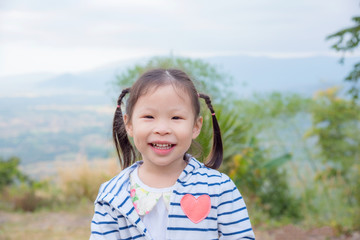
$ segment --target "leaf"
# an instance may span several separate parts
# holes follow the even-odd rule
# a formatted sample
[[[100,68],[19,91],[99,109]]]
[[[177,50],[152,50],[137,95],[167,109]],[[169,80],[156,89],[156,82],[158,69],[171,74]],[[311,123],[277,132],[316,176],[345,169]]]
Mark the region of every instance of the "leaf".
[[[285,154],[279,157],[273,159],[266,162],[262,165],[262,168],[270,169],[272,168],[276,168],[282,165],[288,161],[291,160],[292,156],[292,154],[288,153]]]

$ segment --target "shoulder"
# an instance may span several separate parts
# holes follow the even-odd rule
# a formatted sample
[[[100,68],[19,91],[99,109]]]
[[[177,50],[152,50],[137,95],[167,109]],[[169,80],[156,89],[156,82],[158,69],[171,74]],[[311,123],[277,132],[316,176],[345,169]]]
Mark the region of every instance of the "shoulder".
[[[122,190],[126,190],[126,187],[129,182],[130,173],[135,169],[136,169],[139,164],[138,161],[131,166],[123,170],[117,175],[108,181],[101,184],[99,191],[98,196],[95,202],[98,201],[100,196],[109,195],[107,194],[115,195],[113,196],[119,195]]]
[[[235,186],[231,179],[225,174],[220,172],[217,170],[206,167],[205,165],[194,158],[192,158],[189,162],[187,167],[185,168],[183,176],[179,178],[178,182],[184,187],[191,185],[200,187],[201,186],[205,186],[211,188],[215,188],[212,190],[218,192],[224,189],[230,188],[233,189]]]
[[[188,167],[183,171],[188,170],[188,172],[186,172],[188,176],[194,176],[198,178],[206,179],[211,181],[218,182],[222,184],[229,182],[233,182],[231,180],[226,174],[214,169],[209,168],[205,166],[205,165],[194,158],[192,158],[188,165]],[[191,169],[188,168],[190,167]]]

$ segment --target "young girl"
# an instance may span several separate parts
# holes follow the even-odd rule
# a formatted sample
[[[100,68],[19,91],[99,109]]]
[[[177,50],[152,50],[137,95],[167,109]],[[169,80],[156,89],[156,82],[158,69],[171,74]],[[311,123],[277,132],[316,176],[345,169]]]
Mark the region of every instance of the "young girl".
[[[95,212],[91,226],[92,231],[90,239],[153,239],[157,240],[168,239],[193,239],[197,240],[214,239],[255,239],[244,201],[237,188],[228,176],[215,170],[221,165],[223,151],[220,131],[210,99],[207,95],[198,93],[189,77],[182,71],[174,69],[155,69],[147,72],[140,77],[131,88],[123,90],[118,99],[118,103],[113,122],[113,137],[122,168],[121,173],[109,181],[101,185],[98,196],[95,202]],[[213,127],[213,148],[205,164],[200,162],[187,153],[193,140],[200,134],[203,118],[199,116],[200,110],[199,98],[204,99],[212,115]],[[126,114],[122,114],[121,106],[123,98],[129,94],[126,106]],[[132,138],[136,148],[141,155],[141,161],[136,161],[136,153],[128,137]]]

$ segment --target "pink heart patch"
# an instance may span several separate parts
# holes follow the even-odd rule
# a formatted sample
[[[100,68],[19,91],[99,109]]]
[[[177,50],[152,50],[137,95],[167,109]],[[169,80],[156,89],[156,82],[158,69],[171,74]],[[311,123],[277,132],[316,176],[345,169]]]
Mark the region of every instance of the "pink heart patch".
[[[200,222],[207,217],[210,212],[211,208],[211,200],[209,195],[202,195],[197,198],[190,194],[187,194],[181,199],[180,204],[183,211],[190,220],[195,223],[199,223]]]

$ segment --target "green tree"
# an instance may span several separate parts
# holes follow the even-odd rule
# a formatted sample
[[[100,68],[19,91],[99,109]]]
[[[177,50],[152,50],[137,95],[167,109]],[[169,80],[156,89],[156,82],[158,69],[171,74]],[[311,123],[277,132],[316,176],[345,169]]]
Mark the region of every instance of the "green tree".
[[[322,161],[322,166],[315,176],[315,187],[321,180],[321,188],[326,198],[326,202],[324,202],[326,213],[323,217],[330,219],[334,219],[339,228],[346,227],[360,228],[359,220],[360,198],[360,187],[359,189],[360,176],[360,107],[352,101],[338,97],[339,88],[333,87],[318,93],[314,101],[312,108],[312,126],[305,135],[306,137],[315,136],[317,140],[316,144],[320,150],[319,157]],[[341,208],[336,206],[344,206]]]
[[[360,38],[360,16],[356,16],[352,18],[355,24],[353,27],[346,28],[328,36],[327,39],[331,39],[336,38],[337,42],[331,46],[337,51],[345,53],[354,51],[359,46]],[[349,93],[352,97],[355,100],[359,98],[360,86],[359,88],[360,70],[360,61],[354,65],[353,69],[345,79],[347,81],[351,83],[351,87]],[[342,63],[344,61],[344,57],[341,60]]]
[[[354,105],[349,101],[338,97],[338,88],[335,87],[319,92],[315,103],[312,110],[313,122],[312,127],[307,134],[307,136],[317,136],[318,140],[317,143],[320,147],[323,160],[334,173],[339,172],[345,177],[350,171],[354,164],[359,162],[360,158],[360,109],[358,105]]]
[[[6,209],[12,209],[16,210],[20,209],[24,211],[34,211],[38,208],[42,206],[52,206],[56,200],[55,196],[50,196],[48,191],[50,186],[48,181],[37,181],[32,179],[24,173],[19,169],[20,161],[19,157],[11,157],[7,159],[0,157],[0,207]],[[37,195],[37,191],[44,193],[46,192],[47,197],[41,197]]]
[[[0,157],[0,192],[4,187],[17,183],[30,181],[28,180],[30,179],[19,170],[20,159],[16,157],[11,157],[6,160]]]
[[[244,149],[232,159],[226,167],[231,177],[238,184],[242,184],[245,195],[250,197],[251,202],[255,203],[255,208],[264,209],[272,219],[286,217],[293,219],[300,219],[302,216],[300,209],[307,204],[308,198],[305,193],[306,184],[299,168],[304,163],[293,154],[293,148],[302,148],[304,152],[309,150],[306,145],[301,143],[302,137],[302,120],[298,120],[307,116],[311,105],[310,99],[294,94],[283,94],[275,92],[267,95],[256,95],[250,99],[238,99],[235,104],[239,110],[242,121],[247,122],[251,124],[248,136],[253,136],[249,140]],[[299,183],[296,190],[292,189],[291,184],[295,185]],[[298,189],[300,185],[304,189]],[[289,170],[293,170],[288,175]],[[287,138],[290,134],[291,138]]]

